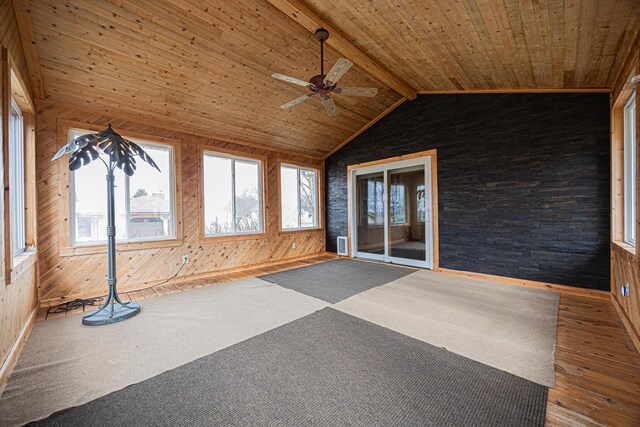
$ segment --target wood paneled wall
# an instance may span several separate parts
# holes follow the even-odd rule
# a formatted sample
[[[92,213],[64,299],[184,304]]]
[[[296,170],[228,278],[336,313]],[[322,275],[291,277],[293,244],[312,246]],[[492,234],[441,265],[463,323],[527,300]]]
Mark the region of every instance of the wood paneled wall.
[[[4,274],[0,283],[0,391],[5,377],[9,370],[7,365],[16,360],[8,360],[7,356],[11,353],[20,340],[21,333],[30,319],[37,305],[36,276],[36,265],[32,264],[20,274],[16,274],[10,285],[6,285]],[[0,1],[0,42],[2,46],[6,47],[15,64],[16,70],[27,83],[29,79],[14,11],[11,0]],[[0,218],[1,224],[0,228],[4,229],[4,218]],[[0,253],[4,253],[4,238],[2,246]],[[0,92],[4,89],[0,86]]]
[[[41,273],[40,294],[43,304],[58,303],[68,298],[103,295],[107,288],[107,254],[94,254],[62,256],[59,222],[69,220],[62,216],[60,206],[61,191],[68,189],[59,187],[60,174],[58,163],[50,161],[59,144],[58,128],[63,122],[72,121],[104,126],[111,123],[114,128],[124,134],[131,133],[179,140],[181,145],[182,205],[176,208],[182,210],[183,243],[178,246],[119,251],[117,257],[119,289],[130,290],[141,288],[173,276],[181,266],[181,256],[188,253],[190,261],[179,274],[179,278],[206,275],[224,270],[306,256],[325,251],[324,229],[301,232],[280,233],[278,228],[279,220],[279,189],[277,183],[277,160],[300,162],[321,168],[320,161],[278,152],[253,148],[182,133],[123,120],[45,102],[40,102],[38,109],[38,132],[37,161],[39,176],[37,184],[39,208],[40,269]],[[256,155],[266,157],[266,184],[267,188],[265,224],[267,229],[265,237],[257,239],[210,241],[201,239],[198,232],[199,215],[198,206],[199,148],[203,144],[214,152],[216,147],[240,152],[247,156]]]
[[[623,146],[622,109],[626,100],[634,89],[636,93],[640,88],[640,84],[632,85],[628,84],[630,77],[640,74],[640,29],[637,29],[635,41],[626,54],[626,59],[622,68],[616,79],[611,96],[612,122],[612,202],[611,287],[612,299],[624,324],[636,347],[640,352],[640,278],[638,250],[640,239],[636,238],[636,247],[632,248],[620,242],[623,235],[623,162]],[[623,297],[621,289],[627,282],[630,287],[630,293],[628,297]],[[640,110],[637,109],[637,126],[636,133],[640,136]],[[637,236],[640,235],[640,221],[636,217],[637,225]],[[640,199],[640,184],[637,188],[637,207]],[[640,142],[637,138],[636,145]]]

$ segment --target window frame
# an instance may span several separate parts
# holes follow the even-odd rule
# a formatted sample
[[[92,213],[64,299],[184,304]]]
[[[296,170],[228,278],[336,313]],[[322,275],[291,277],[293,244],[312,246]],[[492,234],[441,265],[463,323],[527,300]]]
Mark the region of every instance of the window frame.
[[[278,223],[280,234],[306,232],[323,229],[323,225],[322,210],[323,208],[321,196],[323,194],[322,189],[322,183],[323,177],[321,168],[315,166],[288,161],[279,161],[277,166],[278,182]],[[294,228],[284,228],[282,222],[283,218],[282,205],[282,174],[281,172],[283,167],[293,168],[297,170],[297,177],[298,183],[297,187],[298,207],[298,227]],[[301,227],[300,178],[300,170],[313,171],[316,175],[316,197],[315,201],[316,217],[316,225],[309,227]]]
[[[10,137],[9,132],[11,117],[12,102],[18,105],[22,118],[22,137],[23,177],[21,181],[23,190],[23,214],[24,250],[19,253],[15,254],[13,250],[12,227],[12,205],[10,191],[5,191],[3,197],[4,268],[3,275],[4,281],[7,286],[19,281],[23,275],[32,270],[37,258],[37,231],[36,146],[35,137],[36,109],[28,87],[6,47],[2,47],[1,74],[2,84],[2,138],[6,143],[2,146],[3,180],[4,188],[10,188]]]
[[[636,119],[637,101],[636,92],[634,91],[625,103],[622,109],[623,131],[623,235],[623,241],[627,244],[636,247],[637,219],[637,148]]]
[[[26,175],[25,166],[25,123],[24,116],[21,109],[12,95],[9,116],[9,176],[10,174],[9,196],[11,212],[10,220],[11,246],[11,253],[14,258],[27,251],[26,234],[25,190],[25,179]],[[16,122],[18,122],[18,131],[15,130]],[[16,244],[18,240],[22,243],[19,246]],[[18,164],[21,165],[19,169],[14,166]],[[19,141],[15,140],[19,137]],[[19,211],[20,215],[16,215]]]
[[[170,234],[166,236],[135,238],[131,238],[116,240],[116,244],[139,243],[161,241],[170,241],[177,240],[175,196],[175,158],[174,147],[170,144],[160,143],[139,138],[131,138],[131,140],[144,148],[149,147],[158,147],[162,149],[168,149],[169,153],[169,162],[172,166],[169,171],[169,191],[172,197],[170,207]],[[72,247],[78,247],[106,245],[108,240],[81,242],[76,241],[76,231],[75,200],[73,196],[75,185],[75,173],[69,172],[69,191],[70,233],[70,242]],[[124,198],[125,204],[124,210],[125,214],[125,226],[127,237],[131,233],[129,232],[131,216],[130,207],[130,177],[124,174],[124,190],[125,194]],[[70,141],[72,132],[76,132],[80,134],[92,133],[92,131],[84,129],[69,128],[67,134]]]
[[[267,232],[267,225],[266,202],[267,198],[266,181],[267,159],[263,156],[255,155],[237,151],[222,149],[221,148],[202,145],[199,150],[199,163],[200,167],[199,176],[199,235],[201,240],[206,242],[230,240],[261,239],[266,238]],[[232,198],[233,224],[235,229],[236,225],[235,210],[236,199],[235,190],[235,160],[254,162],[258,164],[258,178],[259,210],[260,229],[255,231],[239,232],[235,231],[228,233],[207,234],[205,223],[205,178],[204,161],[206,155],[211,155],[232,160]]]
[[[173,166],[171,171],[173,180],[172,193],[173,200],[172,207],[175,237],[169,238],[164,236],[153,239],[118,241],[117,246],[118,251],[129,251],[180,246],[184,243],[182,212],[183,208],[182,201],[181,142],[180,140],[124,130],[119,132],[125,138],[135,140],[141,140],[148,144],[156,144],[162,146],[171,146],[173,154]],[[68,168],[68,161],[60,159],[57,163],[59,180],[58,179],[59,210],[63,216],[64,220],[60,221],[59,232],[59,256],[64,257],[82,255],[107,253],[107,241],[81,243],[74,245],[71,236],[71,228],[73,223],[71,189],[71,173]],[[98,132],[107,126],[69,120],[58,119],[57,147],[60,148],[68,142],[68,135],[71,130],[78,130],[82,132]]]

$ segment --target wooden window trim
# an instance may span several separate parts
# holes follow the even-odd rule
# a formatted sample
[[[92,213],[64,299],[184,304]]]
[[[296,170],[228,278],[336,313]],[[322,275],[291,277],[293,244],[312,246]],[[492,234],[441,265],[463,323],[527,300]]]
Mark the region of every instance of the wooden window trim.
[[[634,93],[634,86],[627,85],[618,95],[614,101],[611,113],[611,242],[617,247],[634,256],[637,254],[640,235],[640,216],[638,212],[640,193],[640,186],[636,185],[636,245],[634,246],[625,241],[624,224],[625,217],[624,188],[624,120],[625,106]],[[639,140],[638,135],[640,135],[638,127],[640,127],[638,109],[636,107],[636,166],[640,159]],[[628,78],[637,74],[634,67]],[[640,174],[637,173],[636,180],[638,184]],[[636,92],[636,99],[640,95]]]
[[[3,203],[4,223],[3,231],[4,235],[4,275],[5,285],[9,285],[20,277],[37,259],[37,225],[36,221],[37,203],[36,199],[35,130],[35,109],[29,88],[22,78],[13,59],[6,48],[2,48],[2,64],[0,72],[2,83],[2,138],[4,142],[2,150],[2,160],[4,192],[2,199]],[[11,237],[11,212],[9,188],[9,125],[12,97],[20,109],[23,117],[24,171],[24,192],[25,252],[18,255],[13,255]]]
[[[182,172],[181,141],[163,137],[124,130],[120,133],[127,138],[140,139],[155,143],[169,145],[173,147],[174,169],[174,188],[175,238],[159,240],[117,243],[116,248],[118,252],[182,246],[184,242],[183,224],[182,185]],[[72,245],[70,228],[71,224],[70,207],[69,180],[70,176],[67,159],[57,159],[58,176],[59,211],[62,219],[59,226],[59,253],[60,257],[107,253],[107,243],[91,245]],[[57,120],[57,147],[60,148],[67,143],[69,129],[84,129],[97,132],[104,129],[104,125],[60,119]]]
[[[198,237],[201,244],[215,243],[231,241],[254,240],[266,239],[268,235],[268,226],[269,226],[267,205],[268,195],[267,183],[268,165],[268,160],[266,156],[235,150],[213,146],[202,143],[198,145],[198,154],[199,158],[198,163]],[[261,162],[261,176],[260,176],[262,188],[261,194],[262,198],[261,208],[262,214],[262,231],[253,233],[234,234],[211,236],[206,235],[205,229],[204,206],[204,157],[205,153],[218,154],[258,161]]]
[[[320,165],[292,160],[278,159],[277,162],[277,181],[276,179],[277,191],[278,231],[279,235],[291,235],[321,231],[325,230],[324,217],[324,162]],[[296,229],[282,229],[282,214],[281,185],[281,166],[288,165],[315,170],[317,173],[318,213],[318,222],[317,227]]]

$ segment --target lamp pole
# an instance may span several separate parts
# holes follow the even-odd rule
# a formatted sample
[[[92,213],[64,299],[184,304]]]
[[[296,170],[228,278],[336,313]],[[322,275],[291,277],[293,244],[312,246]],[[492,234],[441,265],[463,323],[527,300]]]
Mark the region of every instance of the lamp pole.
[[[114,161],[107,165],[107,173],[106,177],[107,189],[107,230],[108,264],[108,294],[104,302],[99,308],[84,315],[82,323],[89,326],[96,326],[119,322],[134,316],[140,312],[140,305],[132,302],[127,303],[123,303],[120,298],[117,291],[116,262],[116,237],[115,214],[115,176],[114,172],[115,166]]]

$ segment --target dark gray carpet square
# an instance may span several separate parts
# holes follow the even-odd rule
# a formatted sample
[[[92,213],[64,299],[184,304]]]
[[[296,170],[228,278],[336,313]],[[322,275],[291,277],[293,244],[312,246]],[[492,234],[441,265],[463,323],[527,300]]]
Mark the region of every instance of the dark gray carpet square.
[[[54,415],[36,425],[67,426],[229,426],[327,426],[540,426],[544,425],[547,391],[545,387],[327,307],[320,311],[220,351],[83,405]]]
[[[335,303],[372,288],[380,286],[405,276],[415,271],[414,269],[361,261],[340,259],[262,276],[259,278],[331,303]]]

